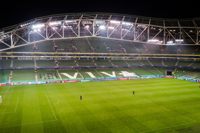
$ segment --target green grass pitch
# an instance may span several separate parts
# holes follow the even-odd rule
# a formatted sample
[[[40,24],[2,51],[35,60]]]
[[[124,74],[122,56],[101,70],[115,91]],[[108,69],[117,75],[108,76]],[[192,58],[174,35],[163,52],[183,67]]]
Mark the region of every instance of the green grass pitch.
[[[3,97],[3,102],[0,106],[0,133],[147,133],[187,133],[200,132],[200,91],[199,84],[197,83],[174,79],[148,79],[144,80],[114,81],[97,82],[77,83],[59,84],[37,85],[2,87],[0,89],[0,93]],[[82,100],[80,100],[80,96],[82,96]],[[136,93],[133,95],[133,90]]]

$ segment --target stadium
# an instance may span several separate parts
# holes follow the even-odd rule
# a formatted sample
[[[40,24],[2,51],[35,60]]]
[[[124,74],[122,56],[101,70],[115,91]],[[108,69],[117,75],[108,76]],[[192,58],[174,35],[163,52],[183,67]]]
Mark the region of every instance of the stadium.
[[[0,123],[0,133],[17,133],[26,132],[40,133],[87,132],[129,132],[133,133],[148,132],[172,132],[176,133],[181,132],[200,132],[200,83],[200,18],[182,19],[171,19],[146,17],[123,14],[109,13],[71,13],[67,14],[60,14],[41,17],[8,27],[0,29]]]

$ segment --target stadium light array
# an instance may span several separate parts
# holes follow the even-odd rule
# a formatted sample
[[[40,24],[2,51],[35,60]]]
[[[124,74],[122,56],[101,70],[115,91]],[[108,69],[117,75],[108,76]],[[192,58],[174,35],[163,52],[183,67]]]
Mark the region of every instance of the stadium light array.
[[[25,24],[21,24],[20,27],[25,27],[31,24],[32,23],[23,23]]]
[[[66,29],[67,26],[63,25],[61,27],[65,29]]]
[[[92,25],[93,24],[92,21],[87,20],[83,20],[80,22],[84,25]]]
[[[35,30],[40,29],[46,26],[44,25],[46,24],[40,23],[42,24],[38,24],[32,25],[32,30]]]
[[[130,26],[134,24],[133,23],[127,22],[122,22],[122,25]]]
[[[144,28],[148,27],[144,24],[138,24],[137,27]]]
[[[166,45],[173,45],[176,44],[172,41],[167,41]]]
[[[9,36],[4,34],[0,34],[0,39],[2,39],[2,40],[9,37]]]
[[[120,24],[121,22],[120,21],[112,20],[111,19],[110,23],[115,24]]]
[[[66,29],[73,29],[72,26],[65,26],[64,24],[63,28]]]
[[[171,29],[168,31],[172,32],[176,32],[175,28],[174,30]]]
[[[65,20],[66,25],[68,23],[76,23],[76,21],[74,20]]]
[[[41,32],[41,29],[33,29],[33,32]]]
[[[146,42],[151,43],[162,44],[162,41],[161,41],[157,39],[150,39]]]
[[[51,21],[53,22],[49,22],[49,26],[57,26],[62,24],[62,22],[60,21]]]
[[[176,39],[175,42],[180,43],[184,41],[183,39]]]
[[[103,25],[100,25],[99,28],[101,30],[105,30],[107,28]]]
[[[102,25],[106,25],[106,24],[105,20],[96,20],[96,25],[98,26]]]
[[[84,27],[85,29],[89,29],[91,27],[89,25],[85,25]]]
[[[174,42],[172,41],[168,41],[167,44],[172,44]]]

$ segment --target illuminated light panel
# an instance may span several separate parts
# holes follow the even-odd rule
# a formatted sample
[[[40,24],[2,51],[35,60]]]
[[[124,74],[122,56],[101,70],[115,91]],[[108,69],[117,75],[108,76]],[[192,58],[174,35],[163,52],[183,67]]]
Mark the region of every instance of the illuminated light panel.
[[[91,27],[88,25],[87,25],[83,28],[88,29]]]
[[[173,44],[173,41],[168,41],[167,44]]]
[[[41,29],[37,28],[39,29],[33,29],[33,32],[41,32]]]
[[[62,22],[60,21],[51,21],[53,22],[49,22],[49,26],[57,26],[62,24]]]
[[[102,25],[100,26],[99,27],[100,30],[105,30],[107,28],[103,25]]]
[[[44,25],[46,24],[40,23],[42,24],[38,24],[32,25],[32,29],[35,30],[36,29],[40,29],[46,26]]]
[[[112,20],[111,19],[110,23],[115,24],[120,24],[121,22],[120,21]]]
[[[146,42],[150,43],[154,43],[161,44],[163,42],[158,40],[158,39],[150,39]]]
[[[122,22],[122,25],[130,26],[134,24],[133,23],[127,22]]]
[[[65,20],[65,23],[76,23],[76,21],[74,20]]]
[[[176,39],[175,42],[183,42],[185,40],[181,39]]]

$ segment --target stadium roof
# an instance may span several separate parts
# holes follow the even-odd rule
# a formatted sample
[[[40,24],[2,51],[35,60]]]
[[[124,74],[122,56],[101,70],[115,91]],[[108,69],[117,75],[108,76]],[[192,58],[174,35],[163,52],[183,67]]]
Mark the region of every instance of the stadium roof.
[[[116,0],[98,1],[93,1],[89,0],[79,1],[74,0],[72,1],[67,0],[67,1],[60,0],[52,1],[52,2],[44,0],[30,0],[27,2],[18,0],[16,1],[3,1],[2,7],[0,9],[0,17],[1,19],[0,28],[4,27],[35,18],[39,16],[44,16],[50,14],[55,14],[73,12],[115,12],[129,14],[133,14],[145,16],[171,18],[191,18],[200,16],[199,13],[198,1],[187,1],[169,0],[165,1],[151,0],[120,0],[116,2]]]
[[[55,14],[39,17],[29,20],[25,22],[21,22],[20,24],[16,24],[11,26],[1,28],[0,32],[1,31],[4,31],[16,28],[22,24],[25,23],[35,23],[38,21],[42,21],[46,19],[55,19],[59,20],[66,19],[79,19],[80,17],[90,19],[109,19],[120,20],[125,19],[122,21],[134,22],[135,19],[139,19],[136,21],[141,21],[141,23],[145,23],[147,24],[151,23],[155,23],[155,25],[166,26],[182,26],[183,23],[184,27],[186,25],[189,27],[199,27],[200,25],[200,17],[186,18],[164,18],[165,17],[161,18],[147,16],[143,16],[128,14],[113,13],[103,12],[82,12],[78,13],[71,13]]]
[[[136,42],[156,44],[172,45],[179,44],[196,44],[198,45],[200,41],[199,37],[200,29],[200,18],[176,19],[145,17],[132,15],[112,13],[93,12],[91,13],[72,13],[51,15],[37,18],[8,27],[4,28],[0,30],[0,51],[17,47],[33,43],[44,40],[51,40],[72,38],[89,37],[102,37],[115,39],[126,40]]]

